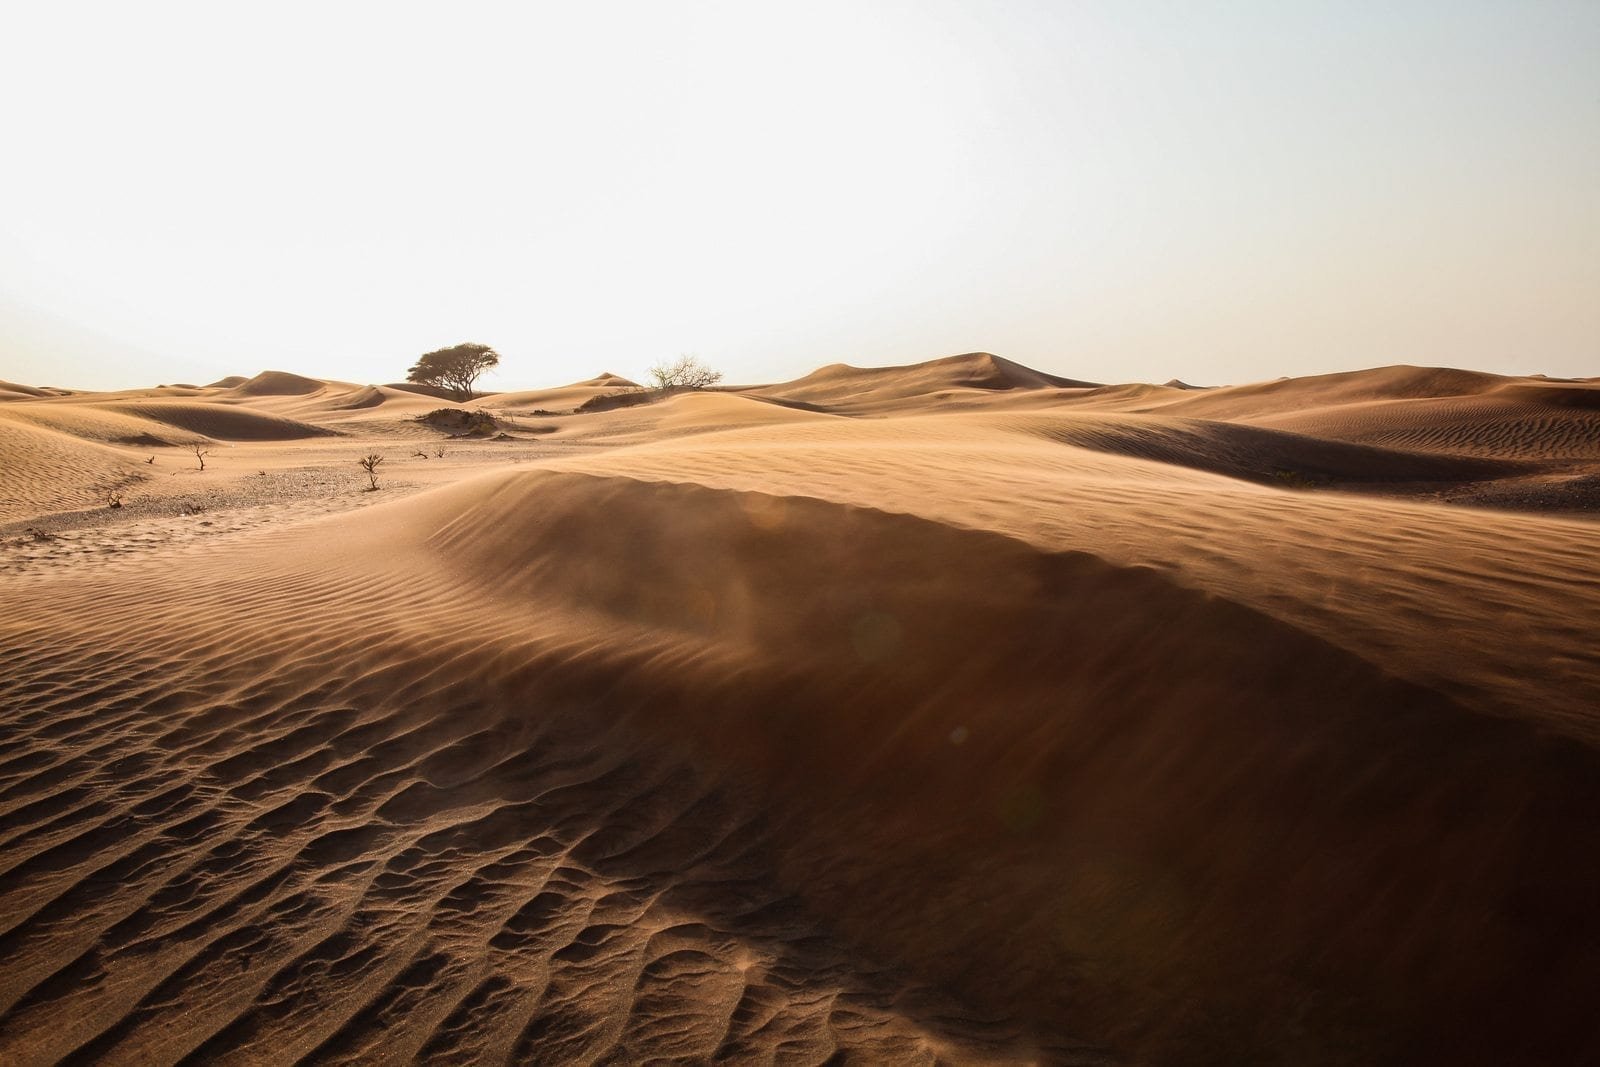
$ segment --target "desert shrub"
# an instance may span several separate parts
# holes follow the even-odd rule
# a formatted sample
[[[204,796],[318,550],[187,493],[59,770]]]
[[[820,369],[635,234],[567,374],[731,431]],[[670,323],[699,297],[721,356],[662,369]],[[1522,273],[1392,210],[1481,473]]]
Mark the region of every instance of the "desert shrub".
[[[637,388],[621,389],[597,395],[586,400],[575,408],[575,413],[589,413],[639,405],[659,399],[659,395]]]
[[[722,373],[712,369],[692,354],[683,354],[673,361],[663,361],[652,367],[648,373],[658,390],[681,389],[701,389],[720,382]]]
[[[490,436],[499,428],[495,418],[487,412],[457,408],[440,408],[419,416],[418,421],[432,428],[458,436]]]
[[[1329,480],[1325,477],[1289,469],[1278,469],[1271,472],[1274,482],[1286,488],[1301,490],[1306,490],[1323,487],[1329,484]]]
[[[358,464],[368,475],[370,483],[367,491],[377,491],[379,487],[376,471],[379,465],[383,464],[384,458],[381,454],[372,453],[359,459]]]

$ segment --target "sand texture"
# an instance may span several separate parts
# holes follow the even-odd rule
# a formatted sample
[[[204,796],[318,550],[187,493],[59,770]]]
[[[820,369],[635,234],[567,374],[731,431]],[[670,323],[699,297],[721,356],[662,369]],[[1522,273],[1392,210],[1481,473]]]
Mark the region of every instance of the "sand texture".
[[[413,387],[335,382],[278,372],[108,395],[0,383],[0,1063],[1587,1063],[1600,1054],[1600,384],[1402,367],[1223,388],[1085,383],[973,353],[903,368],[827,367],[791,383],[646,396],[617,376],[458,403]],[[383,454],[375,493],[355,459]]]

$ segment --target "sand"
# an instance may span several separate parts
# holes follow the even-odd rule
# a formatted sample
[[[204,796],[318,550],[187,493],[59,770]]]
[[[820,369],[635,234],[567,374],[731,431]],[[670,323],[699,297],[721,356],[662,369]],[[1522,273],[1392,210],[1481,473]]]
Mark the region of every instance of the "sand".
[[[1600,581],[1600,384],[1405,367],[1213,389],[1076,382],[978,353],[902,368],[828,367],[792,383],[671,395],[641,405],[574,414],[586,400],[633,387],[614,377],[457,403],[396,386],[346,384],[278,372],[116,394],[0,387],[0,1062],[511,1062],[1578,1063],[1600,1058],[1591,1000],[1600,983]],[[417,419],[439,408],[492,414],[496,426],[464,438]],[[354,460],[382,453],[375,493]]]

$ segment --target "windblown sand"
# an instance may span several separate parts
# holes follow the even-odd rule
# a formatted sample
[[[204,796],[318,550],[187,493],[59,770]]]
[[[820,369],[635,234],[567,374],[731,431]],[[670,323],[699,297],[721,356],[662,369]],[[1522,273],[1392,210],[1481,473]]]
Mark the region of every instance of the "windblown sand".
[[[620,378],[454,404],[414,388],[329,382],[280,373],[112,395],[0,386],[0,1063],[515,1062],[1600,1063],[1600,384],[1403,367],[1234,387],[1092,386],[974,354],[905,368],[828,367],[796,382],[616,404]],[[441,407],[493,413],[494,431],[463,438],[417,419]],[[383,454],[374,493],[355,459]]]

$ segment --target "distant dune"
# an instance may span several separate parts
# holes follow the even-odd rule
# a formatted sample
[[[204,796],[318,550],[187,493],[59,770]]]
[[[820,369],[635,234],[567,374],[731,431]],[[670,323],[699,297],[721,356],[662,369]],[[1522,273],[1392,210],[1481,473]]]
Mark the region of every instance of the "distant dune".
[[[1075,382],[980,352],[899,368],[827,367],[790,383],[648,396],[624,408],[574,413],[588,398],[639,387],[614,376],[454,404],[407,386],[364,386],[270,371],[193,390],[57,396],[0,384],[0,1062],[512,1062],[1579,1063],[1600,1059],[1589,991],[1600,985],[1600,582],[1600,385],[1407,366],[1218,388]],[[440,406],[494,419],[493,436],[451,437],[415,417]],[[381,453],[376,493],[355,458]]]
[[[263,412],[202,402],[135,402],[116,405],[110,409],[215,439],[235,441],[258,440],[279,440],[331,435],[336,431],[308,423]]]
[[[240,396],[263,396],[302,395],[319,391],[327,384],[321,381],[282,371],[265,371],[234,386],[231,391]]]
[[[864,413],[894,403],[948,399],[947,394],[959,390],[998,390],[1085,387],[1090,384],[1052,376],[988,353],[970,353],[906,367],[858,368],[842,364],[829,365],[793,382],[757,390],[757,394],[836,407],[852,413]]]

